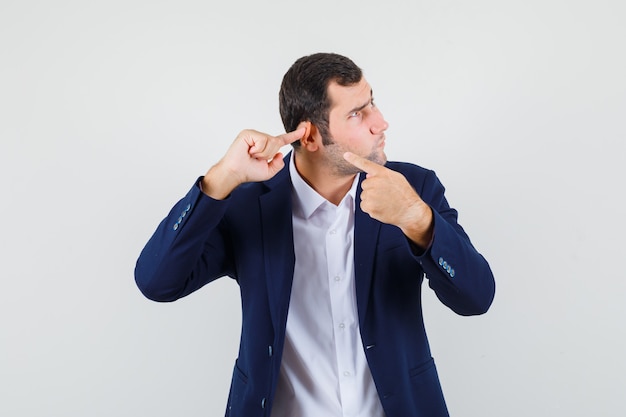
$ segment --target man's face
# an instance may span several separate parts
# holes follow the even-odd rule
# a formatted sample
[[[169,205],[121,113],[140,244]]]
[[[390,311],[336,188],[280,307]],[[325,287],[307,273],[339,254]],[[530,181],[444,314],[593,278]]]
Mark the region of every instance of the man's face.
[[[389,126],[373,102],[372,89],[364,77],[359,83],[349,86],[341,86],[334,82],[330,83],[328,87],[328,93],[332,104],[329,113],[329,132],[332,143],[323,147],[327,161],[335,173],[339,175],[353,175],[360,171],[344,159],[343,154],[348,151],[382,165],[386,162],[386,156],[384,152],[385,138],[384,132]]]

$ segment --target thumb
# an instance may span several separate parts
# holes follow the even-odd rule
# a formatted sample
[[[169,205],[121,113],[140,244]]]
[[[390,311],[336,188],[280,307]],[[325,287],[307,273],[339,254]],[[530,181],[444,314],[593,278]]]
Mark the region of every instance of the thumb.
[[[268,169],[272,177],[282,169],[285,165],[283,158],[283,154],[279,151],[272,159],[268,164]]]

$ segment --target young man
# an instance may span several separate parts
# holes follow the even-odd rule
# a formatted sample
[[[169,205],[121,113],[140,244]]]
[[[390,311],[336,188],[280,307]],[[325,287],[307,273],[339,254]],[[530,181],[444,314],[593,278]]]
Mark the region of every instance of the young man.
[[[433,172],[411,164],[387,161],[384,149],[387,124],[373,100],[371,88],[358,67],[348,58],[334,54],[316,54],[298,59],[285,75],[280,89],[280,111],[287,133],[276,137],[250,130],[241,132],[221,160],[209,170],[173,208],[142,251],[135,273],[138,286],[150,300],[174,301],[225,275],[235,279],[240,287],[242,303],[242,327],[241,344],[232,379],[226,415],[240,417],[267,416],[276,417],[375,417],[448,416],[445,403],[425,332],[421,309],[421,289],[424,276],[441,301],[461,316],[486,313],[494,297],[494,279],[486,260],[475,250],[444,197],[444,189]],[[283,159],[278,149],[292,142],[294,151]]]

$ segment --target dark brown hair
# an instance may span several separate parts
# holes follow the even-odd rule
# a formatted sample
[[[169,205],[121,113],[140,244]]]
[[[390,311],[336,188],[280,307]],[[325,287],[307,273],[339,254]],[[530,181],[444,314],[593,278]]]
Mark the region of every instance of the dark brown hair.
[[[290,67],[283,78],[279,94],[279,108],[284,127],[287,132],[295,130],[301,121],[310,121],[319,131],[325,145],[332,141],[329,137],[329,110],[332,104],[326,92],[331,81],[343,86],[351,86],[361,81],[363,71],[349,58],[333,53],[317,53],[299,59]],[[300,146],[300,141],[293,142],[294,147]]]

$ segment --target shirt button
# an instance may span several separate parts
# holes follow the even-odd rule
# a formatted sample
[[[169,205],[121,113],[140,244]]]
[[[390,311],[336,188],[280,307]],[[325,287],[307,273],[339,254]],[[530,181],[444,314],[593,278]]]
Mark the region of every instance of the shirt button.
[[[351,375],[350,372],[346,371],[342,374],[346,377],[349,377]]]
[[[345,324],[344,323],[340,323],[339,326],[340,329],[344,329],[345,328]]]
[[[329,233],[332,235],[336,234],[336,230],[335,229],[331,229]]]
[[[334,282],[335,281],[337,282],[341,280],[341,277],[339,276],[335,276],[334,278]]]

